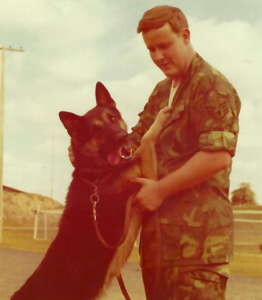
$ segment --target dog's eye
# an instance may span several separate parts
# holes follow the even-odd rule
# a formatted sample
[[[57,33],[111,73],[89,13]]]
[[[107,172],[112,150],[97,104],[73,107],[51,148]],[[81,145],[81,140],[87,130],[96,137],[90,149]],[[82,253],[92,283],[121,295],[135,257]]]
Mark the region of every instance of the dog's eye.
[[[109,116],[109,120],[113,123],[116,121],[115,117],[111,116]]]

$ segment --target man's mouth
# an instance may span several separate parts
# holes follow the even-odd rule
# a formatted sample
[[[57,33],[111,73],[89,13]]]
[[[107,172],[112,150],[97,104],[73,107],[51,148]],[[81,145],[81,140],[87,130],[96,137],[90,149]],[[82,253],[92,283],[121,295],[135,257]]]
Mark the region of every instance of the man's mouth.
[[[160,65],[160,68],[163,69],[167,68],[170,64],[170,62],[166,62],[168,63],[164,63]]]
[[[119,163],[121,159],[128,160],[132,158],[133,156],[133,151],[132,149],[128,149],[125,145],[123,145],[118,148],[110,152],[107,158],[108,162],[110,165],[115,166]]]

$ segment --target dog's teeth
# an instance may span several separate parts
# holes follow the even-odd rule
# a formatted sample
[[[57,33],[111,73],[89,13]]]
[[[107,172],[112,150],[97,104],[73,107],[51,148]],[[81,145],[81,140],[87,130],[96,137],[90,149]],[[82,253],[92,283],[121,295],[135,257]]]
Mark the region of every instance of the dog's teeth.
[[[121,158],[126,159],[130,159],[131,158],[133,154],[133,150],[131,148],[130,152],[128,151],[127,150],[124,146],[124,150],[128,153],[130,154],[127,156],[123,154],[122,153],[121,151]]]

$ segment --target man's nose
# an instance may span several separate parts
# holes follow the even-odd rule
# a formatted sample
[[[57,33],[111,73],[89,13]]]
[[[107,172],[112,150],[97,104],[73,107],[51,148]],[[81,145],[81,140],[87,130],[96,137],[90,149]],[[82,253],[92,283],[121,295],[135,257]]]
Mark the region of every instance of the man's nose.
[[[155,50],[154,54],[153,52],[153,58],[151,54],[152,59],[156,62],[158,62],[162,60],[163,60],[164,56],[162,51],[160,50]]]

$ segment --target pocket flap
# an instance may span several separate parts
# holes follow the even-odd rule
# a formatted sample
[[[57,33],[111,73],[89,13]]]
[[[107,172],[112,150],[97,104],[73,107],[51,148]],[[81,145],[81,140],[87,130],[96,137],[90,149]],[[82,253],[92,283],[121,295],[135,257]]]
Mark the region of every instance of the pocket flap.
[[[205,204],[200,204],[195,201],[188,201],[175,203],[171,203],[175,199],[170,199],[170,201],[171,202],[167,204],[167,206],[171,205],[170,209],[164,208],[161,212],[160,223],[165,224],[170,224],[182,226],[196,227],[200,227],[203,225],[205,217],[205,213],[207,210],[207,205]]]

